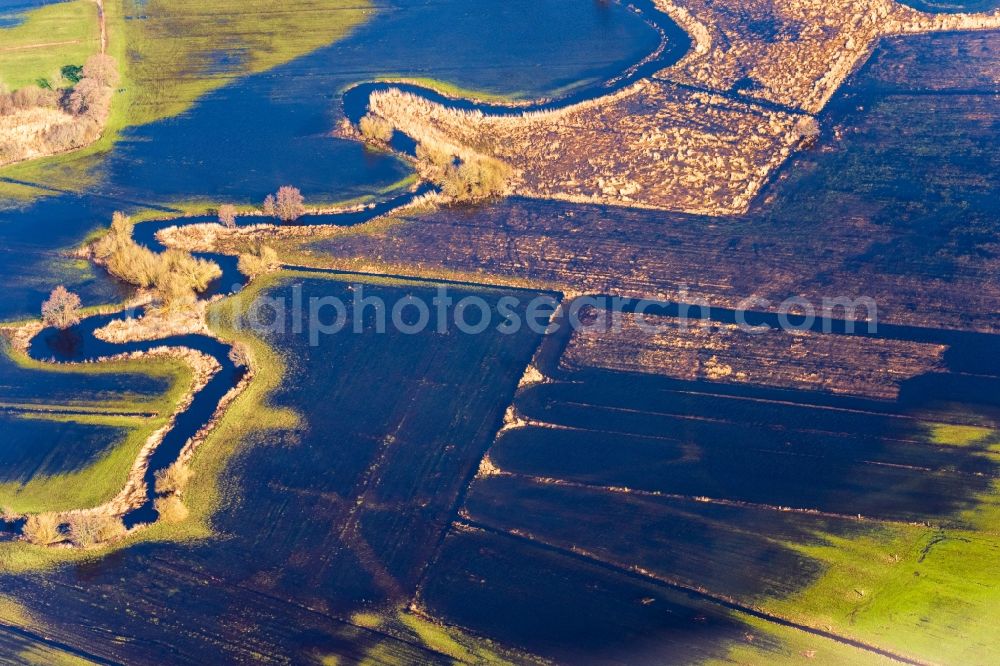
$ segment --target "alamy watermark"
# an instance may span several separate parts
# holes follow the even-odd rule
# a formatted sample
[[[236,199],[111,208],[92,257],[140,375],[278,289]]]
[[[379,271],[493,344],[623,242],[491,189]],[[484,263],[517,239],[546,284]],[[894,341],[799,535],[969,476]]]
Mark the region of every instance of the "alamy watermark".
[[[237,323],[259,333],[307,335],[310,345],[317,346],[324,337],[348,332],[361,333],[417,335],[428,332],[476,335],[491,331],[511,335],[527,330],[537,334],[554,333],[568,326],[571,330],[614,334],[632,326],[648,336],[697,325],[728,324],[747,334],[758,335],[772,331],[875,334],[878,324],[877,304],[871,297],[824,296],[815,301],[797,295],[779,301],[751,295],[730,308],[712,306],[703,300],[690,297],[687,288],[681,287],[675,295],[659,300],[625,298],[616,296],[583,296],[562,300],[551,294],[510,294],[489,298],[442,286],[433,291],[415,287],[411,293],[390,296],[369,284],[357,283],[346,286],[346,293],[306,296],[301,285],[293,285],[289,293],[257,296]]]

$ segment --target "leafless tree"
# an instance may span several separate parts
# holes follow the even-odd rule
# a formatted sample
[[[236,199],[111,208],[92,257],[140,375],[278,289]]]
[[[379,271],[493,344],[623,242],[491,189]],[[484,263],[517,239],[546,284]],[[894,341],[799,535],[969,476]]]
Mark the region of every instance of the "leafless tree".
[[[236,218],[237,212],[235,206],[231,204],[222,204],[218,210],[218,216],[219,222],[228,228],[235,228],[236,224]]]
[[[303,215],[305,211],[304,203],[304,199],[299,189],[292,186],[285,186],[279,188],[276,198],[275,211],[278,218],[284,222],[294,221]]]
[[[53,326],[60,329],[66,329],[80,322],[79,310],[81,302],[79,296],[67,290],[64,286],[59,285],[51,293],[49,299],[44,302],[41,307],[42,319],[46,326]]]

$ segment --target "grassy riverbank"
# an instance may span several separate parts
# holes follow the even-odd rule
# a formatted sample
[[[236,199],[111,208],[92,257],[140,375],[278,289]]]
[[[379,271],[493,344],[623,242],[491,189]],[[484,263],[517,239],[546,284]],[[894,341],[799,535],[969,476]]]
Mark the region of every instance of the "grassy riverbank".
[[[164,393],[153,396],[125,391],[102,391],[91,400],[60,400],[49,403],[27,398],[6,406],[4,417],[14,448],[20,432],[25,437],[37,437],[40,445],[54,437],[60,438],[60,447],[66,447],[57,457],[40,460],[37,465],[41,471],[28,478],[11,479],[0,482],[0,505],[19,513],[57,511],[97,506],[120,491],[139,450],[153,432],[164,425],[192,381],[192,371],[184,362],[168,358],[156,358],[137,361],[117,361],[99,364],[45,364],[32,360],[21,352],[6,348],[1,352],[23,370],[30,372],[50,372],[63,376],[68,384],[82,377],[144,376],[159,379],[169,387]],[[53,460],[64,466],[75,458],[87,463],[78,468],[55,474],[45,474],[46,464]],[[100,453],[94,458],[87,458],[87,445]],[[118,441],[105,442],[109,435]]]
[[[226,340],[239,340],[251,348],[254,361],[255,379],[229,406],[224,416],[197,450],[191,464],[197,478],[185,494],[184,501],[192,513],[186,521],[174,524],[159,522],[115,544],[90,550],[39,547],[22,541],[0,543],[0,571],[15,572],[44,569],[62,563],[79,561],[102,556],[113,550],[142,541],[181,540],[203,538],[213,534],[209,520],[225,493],[234,490],[224,488],[220,478],[226,464],[251,433],[294,427],[298,422],[297,415],[287,410],[269,408],[265,398],[280,382],[285,367],[281,357],[252,335],[239,330],[236,321],[248,304],[263,290],[273,285],[280,276],[272,275],[259,280],[236,296],[215,304],[210,317],[215,332]],[[93,364],[52,366],[34,361],[17,351],[9,351],[9,356],[24,368],[40,368],[51,372],[108,374],[126,372],[140,372],[147,375],[171,376],[171,390],[153,402],[136,400],[130,406],[136,409],[165,408],[163,413],[131,432],[111,452],[106,459],[76,475],[35,480],[27,484],[0,484],[0,504],[22,511],[52,510],[96,505],[121,490],[125,476],[146,436],[162,424],[190,384],[192,371],[184,364],[172,359],[149,359]],[[73,497],[74,487],[88,495]],[[113,404],[120,409],[129,405],[120,401]],[[65,506],[67,501],[87,502]]]
[[[443,80],[427,77],[418,77],[387,74],[373,79],[378,82],[415,85],[433,90],[444,96],[459,99],[474,101],[480,103],[495,103],[515,105],[531,104],[535,101],[522,92],[499,93],[467,88]]]

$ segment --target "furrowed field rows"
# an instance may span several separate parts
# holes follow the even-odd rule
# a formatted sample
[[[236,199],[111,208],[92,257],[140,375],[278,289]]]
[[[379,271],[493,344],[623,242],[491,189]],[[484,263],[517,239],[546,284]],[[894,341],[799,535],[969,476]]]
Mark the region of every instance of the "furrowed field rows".
[[[488,477],[477,480],[463,511],[463,518],[503,530],[514,530],[563,547],[583,549],[606,561],[626,567],[636,566],[693,586],[722,592],[743,599],[760,599],[793,593],[820,574],[821,566],[815,561],[788,544],[818,544],[826,533],[847,538],[873,527],[853,520],[697,502],[572,485],[559,485],[518,475]]]
[[[524,540],[459,524],[446,538],[439,556],[422,587],[419,602],[442,618],[562,663],[605,664],[725,662],[733,649],[750,647],[756,660],[771,660],[807,652],[844,663],[877,663],[875,655],[817,636],[789,635],[776,626],[763,623],[670,587],[542,547]]]
[[[465,335],[428,331],[410,336],[390,327],[384,334],[367,325],[360,335],[349,328],[311,344],[306,327],[296,328],[291,307],[280,325],[262,334],[281,355],[285,378],[269,400],[269,407],[286,415],[283,427],[257,425],[253,414],[246,421],[246,443],[226,465],[224,490],[211,520],[217,537],[186,543],[145,544],[131,547],[123,556],[56,570],[42,578],[24,576],[7,579],[5,593],[16,596],[59,639],[120,661],[155,661],[158,644],[170,644],[181,661],[281,661],[292,655],[302,663],[336,653],[346,658],[430,662],[450,660],[418,639],[396,639],[353,618],[360,612],[393,609],[406,602],[453,518],[457,500],[501,424],[503,413],[540,339],[535,333]],[[278,278],[262,294],[289,302],[298,288],[302,298],[335,296],[350,304],[355,284],[302,273]],[[365,295],[382,297],[388,306],[409,295],[430,300],[436,293],[437,284],[364,284]],[[92,612],[95,593],[130,611],[126,614]],[[131,638],[121,645],[107,645],[106,632]],[[473,291],[490,302],[503,297],[504,291]],[[144,591],[137,599],[122,576]]]
[[[644,372],[687,380],[707,379],[727,383],[748,383],[795,389],[816,390],[886,399],[896,398],[901,384],[914,376],[942,369],[945,346],[897,340],[855,336],[817,334],[811,331],[784,331],[776,327],[764,333],[746,331],[737,324],[653,316],[622,313],[620,330],[583,329],[573,336],[563,356],[564,366],[591,365],[612,370]],[[611,324],[604,312],[586,306],[581,315],[594,319],[594,323]],[[645,326],[656,326],[656,332],[651,334]]]
[[[689,385],[691,392],[673,391],[645,377],[644,390],[638,393],[632,376],[613,373],[592,373],[574,383],[545,384],[524,390],[514,403],[519,417],[538,424],[506,431],[491,450],[490,458],[501,470],[610,486],[620,486],[687,496],[699,496],[908,521],[945,520],[990,487],[997,474],[997,457],[990,452],[991,438],[971,447],[943,446],[932,443],[929,429],[916,422],[882,416],[744,400],[730,400],[712,393],[711,384]]]
[[[989,589],[996,567],[981,565],[995,557],[1000,541],[994,534],[938,530],[906,525],[879,525],[835,517],[642,496],[619,490],[613,492],[515,476],[497,476],[477,479],[452,537],[454,553],[441,556],[448,569],[465,566],[469,596],[492,584],[477,557],[487,559],[495,555],[480,545],[473,556],[454,544],[478,529],[568,556],[574,560],[683,591],[726,608],[739,609],[761,619],[767,632],[787,625],[796,633],[783,646],[814,640],[815,632],[877,653],[832,657],[813,643],[796,655],[838,663],[858,663],[859,658],[882,659],[879,649],[906,661],[916,654],[946,662],[958,654],[978,655],[990,649],[990,619],[969,616],[967,605]],[[429,575],[425,597],[455,621],[489,624],[488,618],[469,619],[470,611],[434,586],[445,587],[439,578],[451,575],[450,584],[459,586],[461,577],[439,564]],[[522,548],[505,555],[519,561],[505,564],[513,571],[531,570],[533,555]],[[971,642],[936,628],[958,622],[969,625]],[[737,663],[772,663],[773,655],[738,658]],[[502,597],[485,603],[523,603]],[[654,641],[665,638],[656,630],[647,631]],[[895,612],[894,623],[884,622],[885,612]],[[591,584],[587,593],[604,592],[598,584]],[[748,644],[757,642],[750,631],[744,636]],[[536,612],[534,608],[519,608],[526,616]],[[562,579],[563,571],[548,574]]]
[[[813,377],[851,377],[851,356],[827,358],[828,351],[883,341],[911,350],[930,344],[939,363],[903,374],[898,395],[892,400],[818,390],[788,388],[783,376],[757,378],[754,383],[727,382],[719,377],[677,378],[672,355],[650,356],[641,337],[620,357],[599,348],[602,336],[563,328],[545,341],[533,360],[543,382],[527,384],[517,392],[507,424],[492,446],[458,513],[465,523],[452,532],[440,558],[450,567],[464,566],[480,585],[490,585],[483,564],[448,560],[469,557],[458,544],[483,528],[490,539],[506,537],[603,567],[704,594],[716,603],[760,610],[766,622],[792,622],[802,637],[814,629],[907,659],[918,641],[924,655],[977,654],[983,643],[966,644],[938,635],[931,641],[920,632],[928,616],[938,623],[971,622],[959,608],[962,591],[942,592],[934,581],[960,578],[988,588],[991,572],[967,564],[997,551],[994,492],[1000,477],[998,383],[992,363],[979,364],[985,375],[964,375],[993,337],[926,329],[889,328],[874,336],[810,333],[813,351],[795,356],[803,364],[814,353]],[[428,575],[425,595],[433,607],[458,622],[487,623],[442,591],[446,568],[439,561]],[[701,360],[720,350],[712,335],[688,340],[681,352]],[[906,609],[906,616],[889,627],[877,620],[887,607]],[[737,341],[732,358],[761,349],[750,339]],[[517,550],[515,567],[528,567],[534,556]],[[975,637],[989,629],[976,620]]]

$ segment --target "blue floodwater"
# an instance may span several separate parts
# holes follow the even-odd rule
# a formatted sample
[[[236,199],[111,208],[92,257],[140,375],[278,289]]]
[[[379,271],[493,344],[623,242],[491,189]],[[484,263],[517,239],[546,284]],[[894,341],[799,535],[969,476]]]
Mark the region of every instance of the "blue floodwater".
[[[128,130],[99,166],[100,183],[87,191],[50,197],[20,209],[0,199],[0,273],[9,279],[0,301],[0,321],[34,313],[54,285],[63,283],[80,294],[88,305],[117,299],[121,287],[91,268],[61,258],[59,252],[80,242],[90,230],[108,225],[112,211],[168,206],[175,200],[202,199],[243,203],[258,202],[282,184],[298,185],[308,200],[340,200],[374,192],[406,176],[409,169],[393,156],[370,152],[359,143],[328,136],[341,114],[340,91],[380,76],[434,77],[469,88],[498,93],[519,93],[530,99],[560,94],[575,83],[585,86],[616,76],[657,49],[661,36],[639,16],[620,5],[584,0],[522,0],[471,6],[461,0],[402,0],[380,8],[372,19],[342,41],[264,73],[241,78],[209,94],[184,115]],[[214,71],[224,67],[228,58],[221,56],[210,63]]]
[[[10,251],[0,254],[0,273],[11,278],[0,302],[0,319],[33,312],[55,283],[67,284],[91,303],[117,300],[125,288],[99,272],[59,256],[58,250],[76,245],[87,230],[106,224],[113,211],[149,208],[170,213],[169,202],[190,198],[255,203],[282,184],[295,183],[311,201],[337,199],[366,194],[406,176],[405,165],[392,156],[370,152],[362,144],[328,136],[343,106],[335,103],[339,90],[379,75],[433,76],[479,89],[550,97],[566,93],[572,83],[581,82],[586,94],[604,94],[590,82],[603,82],[625,73],[618,86],[640,74],[628,67],[657,51],[662,35],[639,16],[622,7],[575,0],[580,11],[567,13],[565,2],[514,2],[495,6],[496,12],[458,11],[458,2],[442,14],[440,3],[415,2],[385,11],[348,39],[263,74],[244,77],[204,97],[187,114],[128,130],[100,166],[102,180],[94,191],[61,193],[21,208],[9,207],[0,213],[0,246]],[[202,335],[177,336],[151,342],[120,345],[97,341],[92,332],[123,314],[91,317],[66,331],[45,330],[33,339],[29,352],[33,358],[76,362],[161,346],[187,346],[215,357],[223,368],[183,412],[151,458],[146,480],[152,500],[155,473],[175,460],[182,447],[210,418],[217,404],[243,373],[228,358],[228,346]],[[356,224],[382,213],[429,189],[425,187],[356,213],[304,217],[301,224]],[[233,257],[202,255],[217,262],[224,272],[206,295],[237,290],[243,282]],[[135,240],[159,251],[154,232],[179,221],[138,224]],[[126,517],[127,525],[156,519],[150,502]],[[241,61],[243,55],[220,55],[210,63],[212,74]],[[680,54],[687,45],[679,38],[649,68]],[[442,35],[469,34],[466,51],[452,46]],[[412,34],[434,37],[413,43]],[[243,219],[240,224],[255,224],[260,218]],[[187,218],[186,223],[204,222],[207,218]]]
[[[63,0],[0,0],[0,29],[17,26],[23,22],[25,13],[33,9],[46,5],[62,1]]]
[[[901,3],[921,11],[933,13],[961,13],[966,12],[970,13],[991,11],[1000,7],[1000,0],[900,0]]]

